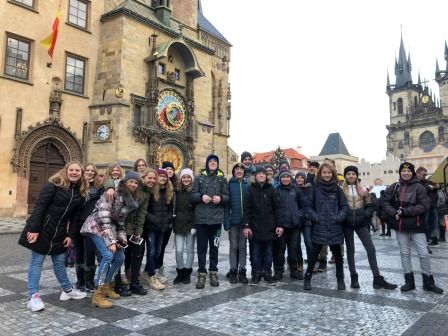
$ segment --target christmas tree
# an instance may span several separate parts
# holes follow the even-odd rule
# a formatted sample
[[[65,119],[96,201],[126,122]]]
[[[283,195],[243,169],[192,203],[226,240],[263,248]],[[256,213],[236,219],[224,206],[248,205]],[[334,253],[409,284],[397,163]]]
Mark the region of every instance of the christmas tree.
[[[279,165],[280,162],[286,160],[287,160],[285,154],[280,147],[279,145],[273,154],[270,164],[271,163],[276,171],[278,171]]]

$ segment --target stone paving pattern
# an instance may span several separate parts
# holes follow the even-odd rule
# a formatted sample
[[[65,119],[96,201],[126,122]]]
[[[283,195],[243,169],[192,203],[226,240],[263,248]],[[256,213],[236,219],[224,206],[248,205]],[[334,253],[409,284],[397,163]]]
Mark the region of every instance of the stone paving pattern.
[[[327,272],[315,274],[312,283],[313,291],[303,291],[303,281],[290,281],[289,276],[274,285],[268,285],[262,281],[258,286],[232,285],[224,278],[228,269],[228,242],[226,232],[221,240],[219,265],[220,287],[214,288],[207,284],[205,290],[195,290],[195,275],[190,285],[171,285],[175,275],[174,245],[171,240],[168,246],[165,261],[167,276],[170,281],[166,290],[157,292],[150,289],[147,296],[134,296],[114,301],[115,305],[112,309],[104,310],[92,307],[89,299],[74,301],[59,301],[60,290],[52,270],[51,259],[47,257],[42,274],[40,292],[46,306],[45,311],[33,313],[26,309],[27,297],[27,269],[30,256],[29,251],[17,245],[18,234],[23,226],[23,220],[0,220],[0,276],[0,311],[2,315],[0,335],[127,335],[131,336],[150,335],[351,335],[448,335],[448,296],[423,292],[418,258],[413,257],[417,287],[416,291],[404,294],[399,291],[373,290],[372,285],[372,275],[368,266],[367,257],[360,242],[356,241],[356,257],[361,289],[350,289],[348,268],[345,264],[347,291],[337,291],[334,266],[330,264]],[[404,282],[396,239],[379,237],[376,232],[373,237],[376,248],[380,270],[387,280],[400,285]],[[439,247],[433,249],[432,264],[437,284],[448,291],[448,243],[440,243]],[[70,279],[75,282],[74,268],[68,268]]]

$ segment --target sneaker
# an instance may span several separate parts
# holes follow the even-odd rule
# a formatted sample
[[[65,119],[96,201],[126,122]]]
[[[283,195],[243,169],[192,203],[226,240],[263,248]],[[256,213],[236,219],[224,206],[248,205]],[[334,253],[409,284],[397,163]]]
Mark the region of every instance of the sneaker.
[[[68,292],[62,291],[60,298],[61,301],[65,301],[73,299],[82,299],[86,297],[88,295],[84,292],[82,292],[74,288],[73,288]]]
[[[432,240],[428,245],[432,247],[438,247],[439,245],[438,240],[437,238],[433,238]]]
[[[32,295],[27,304],[27,308],[34,312],[43,310],[45,307],[45,306],[41,298],[40,297],[39,293],[36,293]]]

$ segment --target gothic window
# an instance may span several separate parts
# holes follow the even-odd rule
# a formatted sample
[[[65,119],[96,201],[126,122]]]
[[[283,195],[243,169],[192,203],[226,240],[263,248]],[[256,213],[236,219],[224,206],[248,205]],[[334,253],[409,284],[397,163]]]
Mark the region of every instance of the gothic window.
[[[419,142],[419,147],[423,149],[424,152],[430,152],[435,147],[436,143],[433,133],[429,132],[430,131],[425,131],[420,135]]]
[[[404,147],[404,145],[402,141],[401,140],[398,144],[398,149],[403,149]]]
[[[403,114],[403,100],[402,98],[398,98],[397,103],[398,112],[399,116],[401,114]]]
[[[417,108],[418,100],[416,96],[414,98],[414,108]]]
[[[30,44],[30,42],[24,39],[18,37],[8,36],[7,39],[5,69],[5,74],[11,76],[23,79],[28,79],[29,75]]]
[[[142,124],[142,107],[143,106],[135,104],[137,105],[134,105],[133,122],[133,126],[136,127],[141,126]]]

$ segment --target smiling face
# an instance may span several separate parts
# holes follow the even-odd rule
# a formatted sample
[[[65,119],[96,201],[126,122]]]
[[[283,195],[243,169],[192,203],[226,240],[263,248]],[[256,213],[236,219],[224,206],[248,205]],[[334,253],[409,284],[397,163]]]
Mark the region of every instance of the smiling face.
[[[300,186],[304,185],[305,181],[303,177],[299,175],[299,176],[296,177],[296,182],[298,186]]]
[[[244,169],[238,167],[238,168],[235,169],[234,174],[236,179],[241,180],[244,176],[245,172]]]
[[[258,172],[255,177],[256,181],[256,182],[261,183],[265,183],[267,178],[266,174],[262,172]]]
[[[252,163],[252,158],[250,157],[245,157],[242,162],[242,163],[245,167],[249,167]]]
[[[112,179],[119,179],[121,176],[121,170],[117,167],[113,167],[111,170],[111,171],[110,175]]]
[[[271,178],[274,174],[274,172],[272,168],[268,167],[267,169],[266,167],[266,173],[268,178]]]
[[[400,173],[400,177],[405,181],[410,181],[413,175],[411,169],[407,168],[403,168]]]
[[[66,170],[67,177],[70,183],[77,183],[81,178],[83,172],[82,171],[82,167],[75,163],[73,163],[67,167],[67,172]]]
[[[158,181],[161,186],[165,186],[166,185],[168,180],[167,176],[163,175],[159,175],[158,180]]]
[[[138,185],[138,181],[134,179],[130,179],[125,183],[130,192],[134,192],[137,189]]]
[[[291,177],[288,175],[283,175],[280,180],[281,184],[285,186],[289,185],[291,182]]]
[[[326,167],[323,167],[321,171],[321,179],[326,182],[330,182],[333,178],[333,174],[330,168]]]
[[[165,169],[169,178],[172,178],[174,174],[174,169],[171,167],[166,167]]]
[[[352,185],[356,183],[358,177],[357,177],[356,173],[352,171],[348,171],[345,176],[345,178],[348,184]]]
[[[88,181],[90,182],[91,181],[96,177],[97,173],[95,169],[92,165],[87,165],[85,169],[85,176],[87,180]]]
[[[216,159],[213,158],[208,161],[208,170],[212,172],[216,171],[218,168],[218,163]]]
[[[144,171],[147,167],[146,163],[142,160],[141,160],[137,163],[136,167],[137,169],[138,170],[136,171],[140,173]]]
[[[309,166],[309,170],[311,174],[315,174],[318,169],[317,167],[313,166]]]
[[[181,181],[182,185],[186,187],[188,187],[192,185],[192,177],[190,175],[186,174],[182,176]]]
[[[150,172],[143,177],[143,181],[146,186],[150,188],[154,187],[157,182],[157,178],[155,173],[154,172]]]

